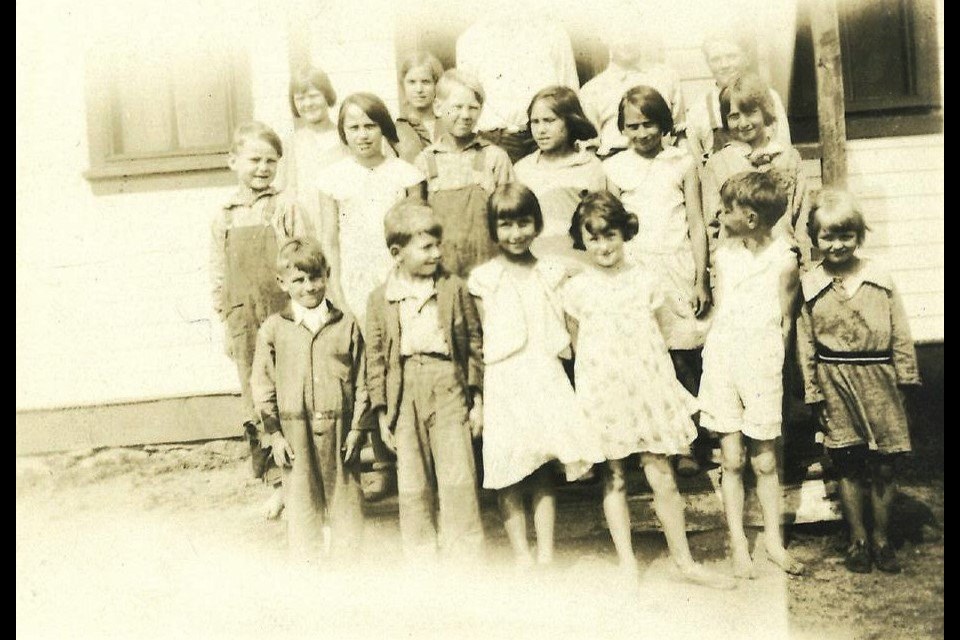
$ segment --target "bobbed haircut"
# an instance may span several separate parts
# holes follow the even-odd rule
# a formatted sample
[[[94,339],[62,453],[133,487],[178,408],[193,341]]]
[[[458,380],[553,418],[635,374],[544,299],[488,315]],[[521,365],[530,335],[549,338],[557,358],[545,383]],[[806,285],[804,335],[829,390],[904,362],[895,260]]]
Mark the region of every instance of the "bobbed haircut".
[[[769,87],[756,73],[748,72],[739,76],[731,83],[722,89],[719,95],[721,121],[724,128],[729,129],[728,118],[734,102],[738,104],[741,110],[751,113],[759,110],[763,117],[764,124],[769,126],[776,121],[774,106]]]
[[[295,95],[305,93],[312,89],[320,91],[323,95],[328,107],[332,107],[336,103],[337,95],[327,74],[319,68],[311,66],[302,66],[291,75],[289,86],[289,99],[291,111],[294,117],[301,117],[295,102]]]
[[[638,85],[626,91],[620,101],[618,108],[617,125],[619,130],[623,133],[625,118],[624,112],[627,105],[632,106],[647,118],[656,123],[662,134],[666,135],[673,132],[674,123],[670,108],[663,96],[654,88],[644,85]]]
[[[854,196],[847,191],[838,189],[824,188],[814,197],[807,226],[809,235],[816,246],[819,232],[823,229],[836,232],[855,232],[858,239],[858,244],[862,244],[869,229],[860,205]]]
[[[390,208],[384,218],[384,230],[385,240],[388,247],[397,246],[402,247],[407,245],[417,234],[424,233],[434,237],[438,240],[442,239],[442,225],[431,207],[421,202],[404,200]]]
[[[318,241],[309,237],[295,237],[285,242],[278,251],[276,262],[276,269],[278,274],[282,275],[293,269],[298,269],[312,276],[320,274],[328,277],[330,270],[329,265]]]
[[[434,82],[437,82],[444,72],[442,64],[438,58],[430,52],[422,51],[415,51],[404,58],[400,64],[399,73],[400,81],[402,82],[411,69],[422,67],[426,67],[429,69]]]
[[[536,93],[527,108],[528,124],[532,116],[532,111],[537,102],[541,102],[559,118],[565,122],[570,141],[581,140],[590,140],[597,137],[598,133],[595,127],[586,116],[581,103],[575,91],[565,86],[558,85],[545,88]]]
[[[720,193],[724,207],[731,208],[735,203],[748,208],[757,214],[761,224],[768,228],[772,228],[785,213],[788,200],[786,192],[781,182],[774,171],[759,172],[755,171],[748,171],[735,174],[725,181],[721,188]]]
[[[436,98],[442,101],[448,98],[453,88],[457,86],[465,88],[473,93],[479,104],[483,105],[485,101],[485,92],[480,82],[474,75],[467,72],[461,71],[455,68],[451,68],[443,72],[438,81],[436,88]]]
[[[584,228],[591,234],[598,234],[610,230],[620,231],[624,241],[628,241],[635,237],[639,230],[639,222],[637,216],[632,213],[627,212],[620,199],[608,191],[584,191],[573,215],[569,232],[575,249],[585,250],[583,235]]]
[[[377,124],[385,138],[394,145],[398,143],[398,137],[395,125],[387,107],[381,99],[372,93],[361,92],[348,95],[343,101],[339,110],[337,124],[338,133],[343,145],[347,144],[344,128],[345,115],[349,106],[354,106],[361,110],[364,114]]]
[[[534,193],[526,186],[518,182],[511,182],[497,186],[489,197],[487,204],[487,223],[489,235],[492,241],[497,242],[497,223],[501,220],[517,220],[529,217],[533,219],[537,235],[542,231],[544,222],[540,204]]]
[[[283,152],[281,139],[274,130],[264,123],[257,121],[252,121],[239,125],[234,131],[231,140],[231,145],[230,149],[231,153],[236,154],[247,141],[253,139],[257,139],[265,142],[272,146],[277,153],[278,157],[282,157]]]

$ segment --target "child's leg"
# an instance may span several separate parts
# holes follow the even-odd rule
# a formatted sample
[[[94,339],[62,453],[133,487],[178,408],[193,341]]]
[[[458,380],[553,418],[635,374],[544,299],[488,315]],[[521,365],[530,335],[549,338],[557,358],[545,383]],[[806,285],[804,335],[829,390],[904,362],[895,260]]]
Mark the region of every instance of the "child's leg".
[[[698,396],[703,367],[702,360],[702,349],[671,349],[669,353],[675,370],[676,377],[683,387],[694,396]],[[701,442],[705,437],[698,425],[698,434],[696,440],[682,453],[676,456],[676,468],[679,475],[690,478],[700,472],[701,467],[698,458],[698,449]]]
[[[830,450],[830,456],[839,476],[839,486],[841,502],[846,520],[849,528],[851,544],[859,542],[866,546],[868,535],[864,517],[864,505],[866,478],[865,458],[859,448],[851,447],[837,450]]]
[[[766,552],[769,559],[791,575],[801,575],[804,570],[803,564],[793,558],[784,546],[781,528],[782,494],[778,473],[776,451],[776,440],[751,440],[751,464],[757,479],[757,495],[760,503],[764,524],[764,539]]]
[[[631,520],[627,502],[626,481],[624,471],[624,460],[608,460],[604,466],[604,479],[603,510],[618,557],[621,568],[629,572],[637,572],[636,558],[632,545]]]
[[[654,508],[663,528],[672,560],[686,579],[696,583],[719,588],[729,588],[733,586],[731,579],[709,571],[694,561],[691,554],[686,534],[685,513],[685,502],[678,489],[672,467],[666,455],[647,453],[642,453],[641,457],[645,474],[654,494]]]
[[[434,476],[432,456],[423,416],[419,415],[418,410],[421,400],[415,372],[411,371],[412,367],[404,366],[404,380],[395,433],[395,441],[397,461],[397,478],[400,530],[405,555],[410,559],[417,558],[428,560],[435,556],[437,548],[437,536],[435,520],[435,495],[432,480]]]
[[[526,516],[523,497],[523,482],[498,490],[498,500],[506,532],[515,556],[518,565],[532,565],[533,561],[530,552],[527,536]]]
[[[744,487],[742,474],[745,463],[745,457],[743,447],[743,437],[740,431],[720,434],[720,440],[722,463],[721,490],[730,537],[731,551],[735,575],[744,578],[753,578],[755,574],[749,550],[749,545],[744,528]]]
[[[548,466],[543,466],[534,473],[532,501],[534,523],[537,539],[537,563],[542,564],[549,564],[553,562],[554,546],[554,533],[556,514],[556,496],[552,469]]]
[[[359,462],[345,467],[342,457],[342,432],[339,424],[331,421],[323,432],[313,434],[323,486],[331,538],[330,551],[334,558],[351,559],[359,553],[362,541],[363,527],[362,500],[363,496],[360,481]]]
[[[896,486],[894,480],[894,471],[892,461],[885,456],[879,455],[869,461],[871,481],[870,495],[873,511],[873,530],[872,534],[874,561],[880,570],[890,573],[898,573],[901,569],[888,539],[889,511],[896,494]]]

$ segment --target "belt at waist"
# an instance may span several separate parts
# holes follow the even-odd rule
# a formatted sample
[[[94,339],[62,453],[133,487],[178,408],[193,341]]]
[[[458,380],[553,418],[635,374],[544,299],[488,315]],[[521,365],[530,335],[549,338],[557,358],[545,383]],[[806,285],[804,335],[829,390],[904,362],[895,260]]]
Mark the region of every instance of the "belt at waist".
[[[882,351],[849,351],[839,352],[828,348],[820,344],[815,345],[817,361],[826,363],[837,364],[857,364],[861,365],[874,364],[886,364],[892,362],[892,353],[890,350]]]
[[[451,358],[449,355],[437,353],[415,353],[417,354],[405,355],[401,355],[401,360],[404,362],[424,363],[445,362],[450,362]]]

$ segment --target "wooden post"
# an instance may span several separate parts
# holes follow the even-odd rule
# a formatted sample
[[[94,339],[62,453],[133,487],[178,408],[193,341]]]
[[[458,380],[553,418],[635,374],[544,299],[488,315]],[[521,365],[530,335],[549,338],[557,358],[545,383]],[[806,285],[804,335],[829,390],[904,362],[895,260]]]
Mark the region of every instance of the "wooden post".
[[[822,181],[825,186],[845,187],[847,175],[846,150],[845,108],[837,7],[837,0],[815,0],[812,7],[811,24],[816,70],[818,117],[819,132],[822,148]]]

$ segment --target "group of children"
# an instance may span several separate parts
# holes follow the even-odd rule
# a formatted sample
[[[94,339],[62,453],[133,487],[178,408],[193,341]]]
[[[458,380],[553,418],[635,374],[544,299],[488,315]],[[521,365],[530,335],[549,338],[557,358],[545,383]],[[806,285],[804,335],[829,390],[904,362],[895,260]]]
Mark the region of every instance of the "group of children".
[[[676,129],[676,99],[646,84],[583,93],[616,98],[616,105],[582,105],[576,91],[562,86],[542,88],[528,104],[529,133],[537,150],[517,161],[475,132],[486,93],[474,78],[421,53],[402,63],[404,108],[396,123],[379,97],[361,92],[343,99],[335,124],[329,115],[337,97],[326,74],[312,67],[291,78],[291,108],[302,124],[286,147],[267,126],[255,122],[238,128],[229,160],[240,187],[213,224],[214,300],[228,331],[228,353],[237,364],[258,474],[278,488],[268,508],[273,517],[285,508],[290,549],[308,560],[357,552],[363,530],[358,452],[370,434],[396,454],[401,540],[408,557],[478,559],[484,547],[477,488],[496,490],[508,538],[519,566],[552,563],[558,469],[573,481],[602,465],[603,508],[623,573],[632,582],[637,576],[626,490],[627,461],[639,454],[673,561],[685,580],[717,588],[733,587],[734,579],[708,570],[692,559],[672,457],[688,460],[700,426],[720,437],[721,483],[735,577],[756,575],[743,523],[745,459],[756,474],[767,558],[791,575],[805,569],[784,547],[776,443],[781,431],[784,361],[796,347],[807,403],[816,408],[836,470],[852,537],[846,565],[853,571],[899,571],[886,531],[894,455],[911,449],[899,386],[919,382],[905,314],[889,277],[857,253],[868,227],[850,195],[829,190],[808,198],[795,149],[782,145],[777,95],[742,67],[721,82],[719,56],[731,43],[713,40],[703,48],[718,83],[721,146],[711,150]],[[618,136],[603,141],[602,113],[614,114]],[[874,514],[872,531],[866,530],[863,503],[868,485]],[[527,540],[527,497],[537,538],[535,554]],[[482,465],[475,464],[474,440],[482,440]]]

